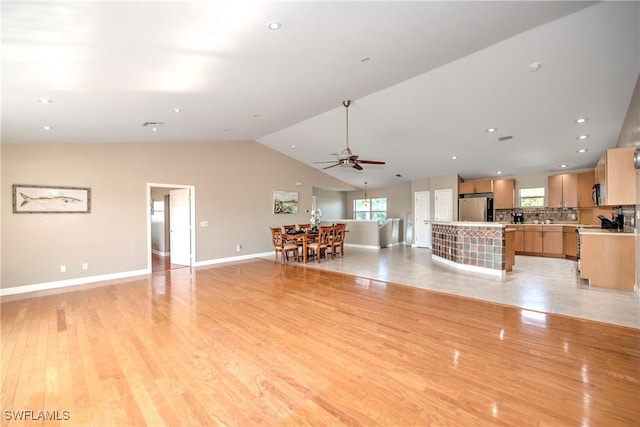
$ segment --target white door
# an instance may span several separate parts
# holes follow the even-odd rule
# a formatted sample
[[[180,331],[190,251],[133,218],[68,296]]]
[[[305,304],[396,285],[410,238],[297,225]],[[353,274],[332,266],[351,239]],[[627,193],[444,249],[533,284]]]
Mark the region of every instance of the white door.
[[[452,199],[452,194],[453,194],[451,189],[446,189],[442,190],[435,190],[435,221],[446,221],[444,222],[452,221],[452,214],[453,210]]]
[[[191,223],[190,200],[190,189],[187,188],[183,189],[170,190],[170,249],[171,263],[181,265],[191,266]]]
[[[422,247],[431,248],[431,234],[430,211],[430,191],[415,192],[415,201],[414,205],[415,213],[414,217],[415,243],[415,247]]]

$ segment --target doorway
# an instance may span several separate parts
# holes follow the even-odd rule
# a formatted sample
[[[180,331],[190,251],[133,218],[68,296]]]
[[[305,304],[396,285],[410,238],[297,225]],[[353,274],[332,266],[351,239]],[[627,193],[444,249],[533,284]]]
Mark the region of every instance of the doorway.
[[[195,220],[195,207],[194,186],[185,185],[148,183],[147,188],[147,198],[150,211],[148,218],[147,236],[148,246],[148,268],[150,272],[161,271],[179,268],[192,267],[195,259],[195,228],[193,224]]]
[[[431,246],[430,196],[430,191],[421,191],[419,192],[415,192],[415,202],[414,206],[415,212],[414,216],[415,220],[414,228],[415,232],[415,246],[418,247],[430,248]]]

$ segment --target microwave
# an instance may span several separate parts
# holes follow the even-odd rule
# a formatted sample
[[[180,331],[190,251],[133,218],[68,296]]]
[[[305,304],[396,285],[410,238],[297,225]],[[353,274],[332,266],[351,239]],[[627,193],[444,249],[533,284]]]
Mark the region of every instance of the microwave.
[[[593,187],[592,198],[594,205],[599,206],[604,204],[605,198],[605,185],[602,183],[596,183]]]

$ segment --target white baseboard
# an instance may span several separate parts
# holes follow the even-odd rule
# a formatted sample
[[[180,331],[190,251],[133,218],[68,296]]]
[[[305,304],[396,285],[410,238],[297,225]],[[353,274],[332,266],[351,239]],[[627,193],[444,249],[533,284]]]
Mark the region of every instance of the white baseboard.
[[[366,249],[370,249],[379,250],[380,248],[379,246],[371,245],[365,245],[355,244],[345,243],[345,247],[350,247]]]
[[[109,274],[72,279],[21,286],[0,289],[0,297],[19,294],[55,289],[92,283],[127,278],[138,276],[147,275],[149,272],[145,269],[126,272]]]
[[[170,252],[162,252],[154,249],[153,248],[152,253],[161,257],[166,257],[170,256]]]
[[[256,253],[238,256],[215,259],[209,260],[199,261],[194,264],[194,267],[199,267],[218,264],[237,261],[266,257],[274,255],[274,251],[268,251],[270,252]]]
[[[502,276],[507,275],[505,271],[476,266],[461,264],[455,262],[432,254],[432,259],[436,261],[444,263],[457,269],[474,272],[487,274],[494,276]]]

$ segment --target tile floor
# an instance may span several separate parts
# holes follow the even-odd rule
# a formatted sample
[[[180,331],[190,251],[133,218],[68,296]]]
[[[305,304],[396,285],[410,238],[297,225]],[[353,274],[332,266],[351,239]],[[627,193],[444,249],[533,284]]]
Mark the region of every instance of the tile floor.
[[[330,270],[452,294],[525,308],[534,311],[560,314],[640,329],[640,297],[635,293],[589,287],[586,280],[579,279],[576,261],[560,259],[525,256],[517,256],[513,271],[501,277],[458,270],[437,261],[432,261],[430,249],[399,245],[381,250],[345,247],[345,256],[318,263],[312,260],[305,266]]]

